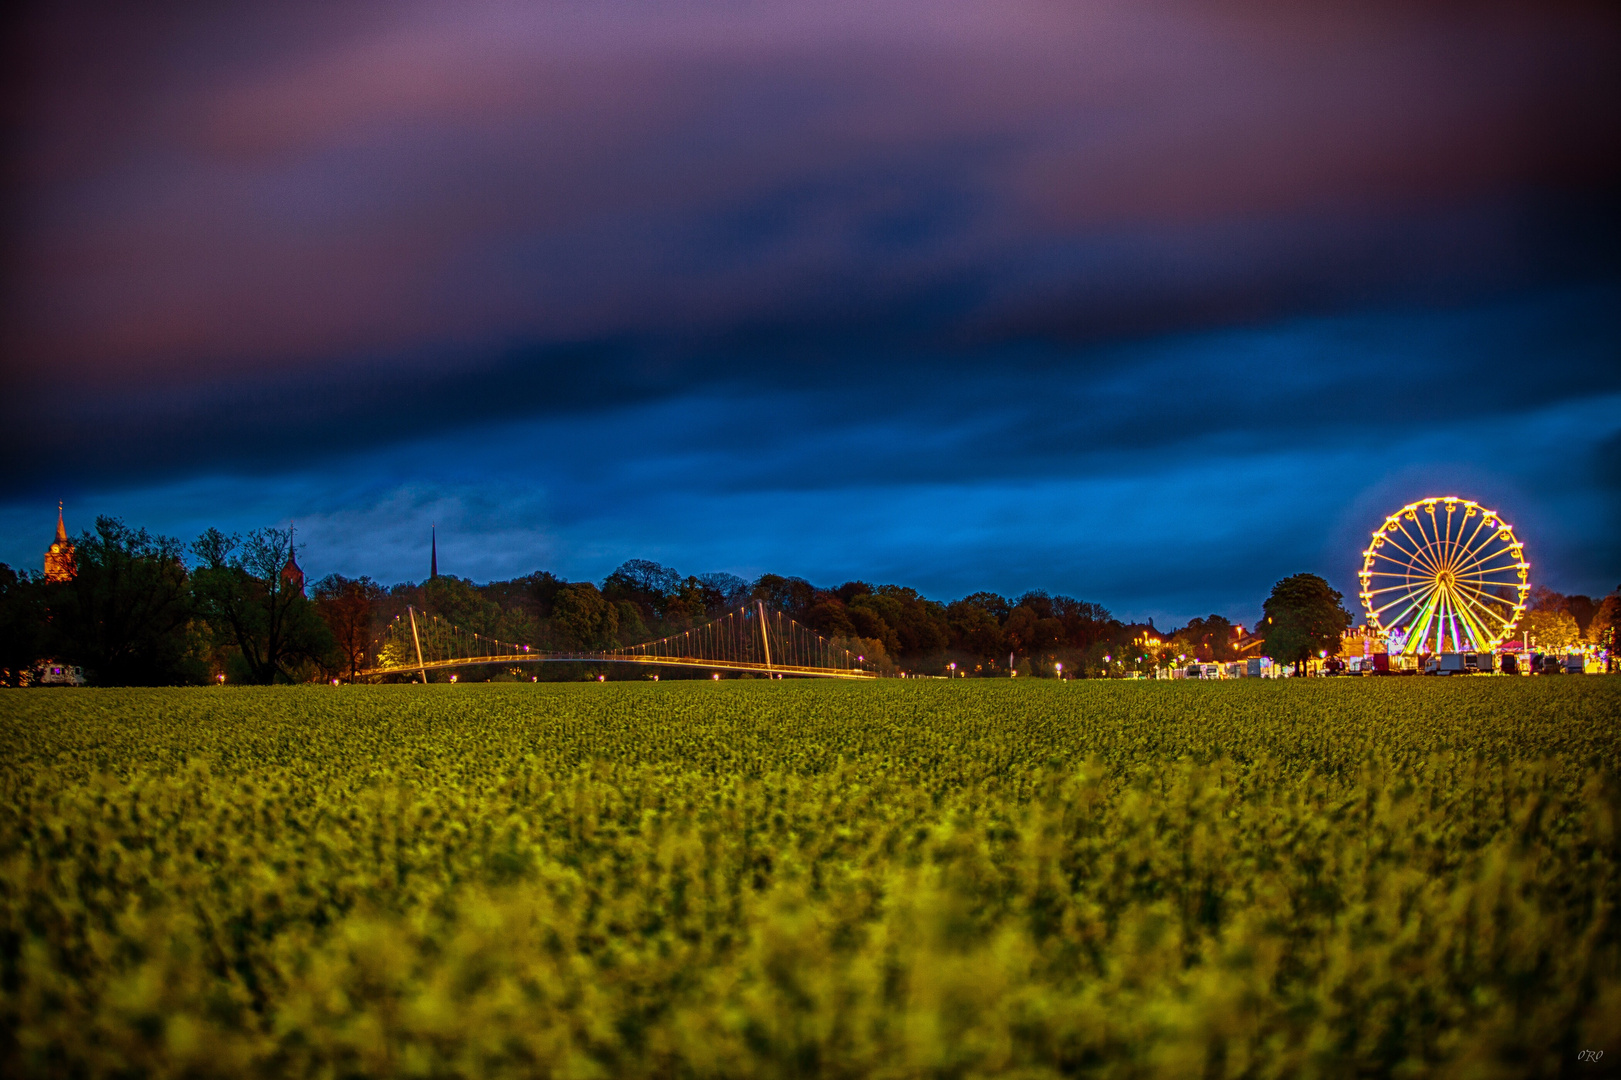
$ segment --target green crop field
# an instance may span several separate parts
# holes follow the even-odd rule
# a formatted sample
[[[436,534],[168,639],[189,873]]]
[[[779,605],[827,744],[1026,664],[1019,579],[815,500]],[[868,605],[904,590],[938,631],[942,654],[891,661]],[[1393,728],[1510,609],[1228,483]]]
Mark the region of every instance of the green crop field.
[[[1621,678],[1184,683],[900,682],[848,685],[776,682],[3,692],[0,703],[0,1068],[6,1076],[1314,1077],[1595,1075],[1621,1057]]]

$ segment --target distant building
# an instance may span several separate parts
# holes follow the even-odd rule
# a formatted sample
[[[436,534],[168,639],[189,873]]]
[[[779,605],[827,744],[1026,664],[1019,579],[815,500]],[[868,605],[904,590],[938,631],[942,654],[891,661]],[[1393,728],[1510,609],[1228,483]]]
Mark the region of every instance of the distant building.
[[[303,572],[296,562],[295,546],[292,541],[292,533],[290,529],[289,538],[289,552],[287,561],[281,571],[280,576],[283,587],[291,591],[303,593],[305,582],[305,577]]]
[[[1355,656],[1370,656],[1376,653],[1388,653],[1388,643],[1385,636],[1369,625],[1347,629],[1342,635],[1339,655],[1348,657]]]
[[[76,574],[76,549],[66,532],[61,503],[59,503],[59,514],[55,539],[45,554],[43,568],[46,580],[50,582],[64,582],[72,580]]]
[[[438,578],[437,565],[436,536],[436,525],[431,528],[430,580]]]
[[[1240,659],[1257,659],[1261,657],[1265,641],[1264,635],[1257,631],[1247,631],[1244,626],[1238,625],[1234,627],[1235,635],[1233,646],[1235,652]]]

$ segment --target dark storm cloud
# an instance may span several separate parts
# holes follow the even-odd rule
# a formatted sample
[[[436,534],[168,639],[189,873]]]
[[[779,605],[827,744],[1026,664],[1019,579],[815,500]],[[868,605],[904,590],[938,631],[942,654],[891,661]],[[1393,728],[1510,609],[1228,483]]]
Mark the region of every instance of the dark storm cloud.
[[[131,479],[224,459],[246,464],[358,445],[502,414],[566,412],[735,381],[834,386],[853,363],[882,378],[940,366],[970,369],[1006,345],[1073,344],[1373,303],[1448,301],[1616,272],[1617,20],[1604,9],[1232,6],[879,4],[355,6],[286,13],[49,11],[22,35],[33,62],[13,106],[12,225],[7,253],[7,458],[30,468],[49,458],[76,472],[120,449],[117,470]],[[57,391],[69,371],[80,389],[70,401]]]

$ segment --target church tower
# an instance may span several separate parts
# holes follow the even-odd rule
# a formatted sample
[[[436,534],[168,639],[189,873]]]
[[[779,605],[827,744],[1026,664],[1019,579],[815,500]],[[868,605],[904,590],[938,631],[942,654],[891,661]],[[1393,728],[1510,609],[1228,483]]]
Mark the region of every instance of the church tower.
[[[436,529],[436,524],[431,529],[430,579],[431,580],[437,579],[438,575],[437,568]]]
[[[68,537],[65,527],[61,503],[59,503],[59,514],[55,540],[44,555],[44,575],[48,582],[63,582],[71,580],[76,574],[75,546]]]
[[[305,578],[303,572],[296,562],[295,547],[292,541],[293,531],[290,526],[289,535],[289,552],[287,562],[281,571],[280,576],[283,587],[291,591],[302,593],[304,589]]]

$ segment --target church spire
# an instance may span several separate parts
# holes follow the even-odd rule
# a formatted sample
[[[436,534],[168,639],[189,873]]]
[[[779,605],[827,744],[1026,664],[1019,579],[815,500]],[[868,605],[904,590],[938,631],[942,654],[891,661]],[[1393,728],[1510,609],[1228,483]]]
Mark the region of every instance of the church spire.
[[[280,577],[285,588],[302,593],[306,579],[302,570],[296,562],[296,549],[293,541],[294,533],[294,527],[290,522],[288,559],[281,572]]]
[[[47,582],[61,582],[70,580],[76,575],[76,563],[75,546],[68,537],[63,516],[63,504],[59,501],[59,513],[55,539],[44,556],[44,572]]]
[[[430,580],[438,578],[437,565],[436,536],[436,522],[431,528]]]

